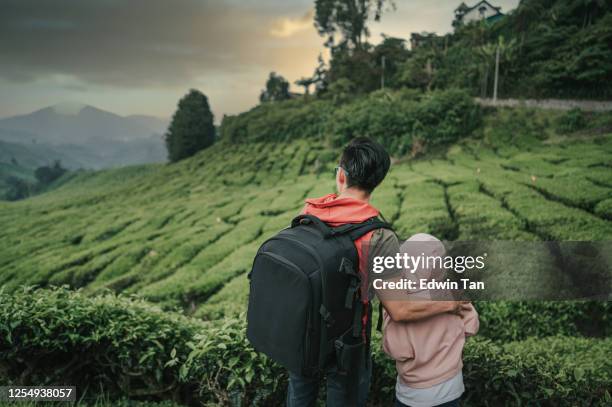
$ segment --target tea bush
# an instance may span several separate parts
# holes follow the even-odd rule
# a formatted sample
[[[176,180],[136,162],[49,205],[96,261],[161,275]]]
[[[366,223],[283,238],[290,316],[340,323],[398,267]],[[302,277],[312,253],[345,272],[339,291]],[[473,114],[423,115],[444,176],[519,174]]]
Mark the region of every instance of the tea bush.
[[[401,239],[406,239],[410,236],[416,233],[429,233],[441,239],[446,239],[453,240],[456,236],[455,225],[451,218],[445,203],[444,192],[443,186],[430,181],[409,183],[406,187],[406,192],[400,208],[399,209],[400,214],[398,220],[393,225]]]
[[[469,340],[464,353],[464,375],[467,391],[465,399],[465,405],[480,405],[484,399],[490,405],[506,405],[579,406],[605,406],[611,402],[610,390],[612,382],[612,359],[607,357],[612,349],[612,339],[595,340],[579,338],[549,337],[544,339],[529,338],[524,341],[496,344],[487,340]]]
[[[608,198],[599,202],[595,207],[594,210],[597,215],[609,220],[612,220],[612,198]]]
[[[523,341],[501,344],[477,336],[467,340],[463,355],[464,363],[463,373],[466,391],[462,399],[462,406],[507,406],[526,405],[551,406],[606,406],[611,402],[610,387],[612,380],[612,362],[608,356],[612,348],[612,339],[598,340],[558,336],[539,339],[533,338]],[[393,400],[395,388],[395,365],[380,351],[375,351],[373,355],[374,361],[371,388],[380,390],[371,394],[371,402],[375,405],[387,405]]]
[[[67,382],[88,390],[88,398],[96,399],[102,392],[110,401],[124,397],[149,400],[172,400],[191,405],[239,405],[279,405],[283,403],[286,387],[286,372],[250,347],[245,335],[245,322],[243,318],[204,323],[170,312],[165,312],[138,299],[108,295],[88,297],[77,291],[61,288],[49,290],[21,289],[11,293],[0,291],[0,363],[4,383],[24,385]],[[612,383],[612,339],[593,339],[557,336],[504,343],[477,337],[468,340],[464,353],[464,375],[467,389],[465,405],[500,405],[535,404],[547,406],[605,406],[610,402],[609,390]],[[373,350],[374,359],[371,401],[375,406],[391,403],[396,373],[393,362],[380,351],[379,335],[375,335]]]
[[[499,178],[492,177],[481,180],[482,189],[499,200],[509,210],[524,220],[525,224],[529,227],[529,231],[537,235],[543,240],[605,240],[612,235],[612,225],[607,221],[592,215],[580,209],[569,207],[561,202],[549,199],[528,185],[507,182]]]
[[[539,191],[549,199],[558,201],[574,207],[588,211],[593,211],[598,202],[611,197],[612,191],[607,187],[595,185],[581,174],[571,174],[573,175],[559,176],[539,179],[533,184],[533,188]]]
[[[477,181],[468,181],[463,183],[448,187],[449,200],[458,224],[458,240],[466,241],[471,240],[477,241],[494,240],[513,240],[524,241],[537,240],[536,236],[524,230],[524,223],[511,213],[502,209],[499,201],[485,194],[481,191]]]
[[[531,337],[536,338],[559,335],[593,337],[612,337],[612,304],[608,301],[479,301],[474,304],[478,311],[480,320],[480,327],[479,336],[498,341],[506,342],[523,340]]]
[[[199,307],[194,316],[206,320],[213,320],[226,318],[236,318],[242,313],[246,313],[246,309],[248,301],[249,282],[246,274],[242,274],[235,277],[230,281],[224,285],[222,289],[209,298],[206,302]]]
[[[4,383],[39,385],[47,383],[71,383],[82,391],[97,392],[101,389],[113,396],[171,398],[179,385],[179,369],[191,350],[187,344],[197,332],[203,329],[202,323],[173,313],[164,313],[158,308],[139,300],[106,295],[88,298],[79,292],[63,288],[50,290],[19,289],[9,294],[6,290],[0,291],[0,360]]]
[[[246,340],[244,320],[230,319],[207,324],[170,312],[166,312],[139,299],[106,295],[89,297],[65,287],[48,290],[21,289],[11,293],[0,290],[0,378],[3,383],[21,385],[40,385],[44,383],[70,383],[93,398],[103,395],[111,399],[126,397],[155,400],[169,399],[195,405],[210,403],[226,405],[235,397],[260,405],[276,404],[284,396],[286,375],[284,371],[262,355],[253,351]]]

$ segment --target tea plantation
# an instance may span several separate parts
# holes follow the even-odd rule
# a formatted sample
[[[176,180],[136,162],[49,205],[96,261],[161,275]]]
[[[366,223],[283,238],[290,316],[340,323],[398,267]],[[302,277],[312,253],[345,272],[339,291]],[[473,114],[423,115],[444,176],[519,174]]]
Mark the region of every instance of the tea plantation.
[[[21,202],[0,202],[0,382],[26,384],[75,383],[88,399],[125,397],[136,400],[167,401],[191,405],[280,405],[284,396],[285,372],[251,349],[243,334],[248,285],[246,275],[258,246],[299,212],[305,199],[334,191],[333,172],[338,153],[323,141],[299,139],[285,142],[220,143],[178,164],[137,166],[96,172],[70,173],[57,189]],[[387,178],[372,199],[402,238],[421,231],[451,240],[612,240],[612,134],[605,131],[560,135],[549,129],[539,132],[528,126],[512,128],[514,122],[537,123],[550,117],[518,111],[502,110],[489,114],[475,136],[415,160],[396,159]],[[469,341],[464,355],[467,405],[610,405],[612,382],[612,306],[605,302],[502,302],[477,304],[482,320],[481,335]],[[394,367],[375,344],[375,366],[371,397],[373,405],[389,405],[393,395]],[[545,270],[523,270],[534,279],[547,278]]]

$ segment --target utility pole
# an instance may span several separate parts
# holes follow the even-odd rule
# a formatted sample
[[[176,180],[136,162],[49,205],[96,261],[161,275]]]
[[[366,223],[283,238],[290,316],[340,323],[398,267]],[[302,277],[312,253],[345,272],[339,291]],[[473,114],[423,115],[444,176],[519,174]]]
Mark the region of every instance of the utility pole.
[[[385,64],[385,57],[384,54],[381,58],[382,73],[381,76],[381,89],[384,89],[384,82]]]
[[[495,104],[497,100],[498,81],[499,69],[500,48],[498,44],[496,50],[495,71],[494,84],[493,99],[493,103]]]

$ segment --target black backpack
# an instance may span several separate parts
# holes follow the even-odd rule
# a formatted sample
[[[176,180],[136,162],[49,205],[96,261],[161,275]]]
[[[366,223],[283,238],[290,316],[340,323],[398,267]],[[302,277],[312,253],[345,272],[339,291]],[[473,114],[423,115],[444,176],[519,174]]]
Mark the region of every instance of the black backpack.
[[[331,227],[313,215],[300,215],[293,220],[291,226],[265,242],[257,252],[249,275],[250,287],[247,321],[247,336],[253,347],[292,372],[307,377],[314,377],[335,363],[340,373],[351,372],[365,355],[367,340],[363,334],[362,317],[364,313],[364,307],[358,294],[360,289],[359,260],[354,241],[368,232],[375,229],[392,227],[375,217],[361,223]]]

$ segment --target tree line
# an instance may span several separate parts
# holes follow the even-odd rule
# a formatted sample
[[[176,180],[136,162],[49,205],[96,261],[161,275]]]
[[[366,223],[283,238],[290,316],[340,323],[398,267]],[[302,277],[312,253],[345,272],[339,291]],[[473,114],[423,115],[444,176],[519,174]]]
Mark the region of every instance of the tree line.
[[[431,34],[415,49],[408,49],[405,39],[386,36],[376,45],[369,42],[368,22],[380,20],[383,14],[395,10],[396,4],[391,0],[315,0],[314,25],[331,57],[327,64],[320,54],[316,67],[311,76],[299,78],[294,84],[304,89],[301,98],[313,98],[340,102],[381,89],[399,90],[408,88],[423,92],[460,88],[472,96],[490,97],[493,92],[495,57],[499,53],[499,70],[498,93],[501,98],[571,98],[610,99],[612,93],[612,2],[593,0],[522,0],[515,10],[492,22],[485,20],[464,24],[453,23],[454,32],[441,36]],[[216,139],[214,124],[206,96],[192,89],[180,102],[166,137],[170,161],[180,160],[212,144]],[[260,95],[260,104],[279,103],[299,96],[290,92],[290,83],[279,73],[271,72]]]

